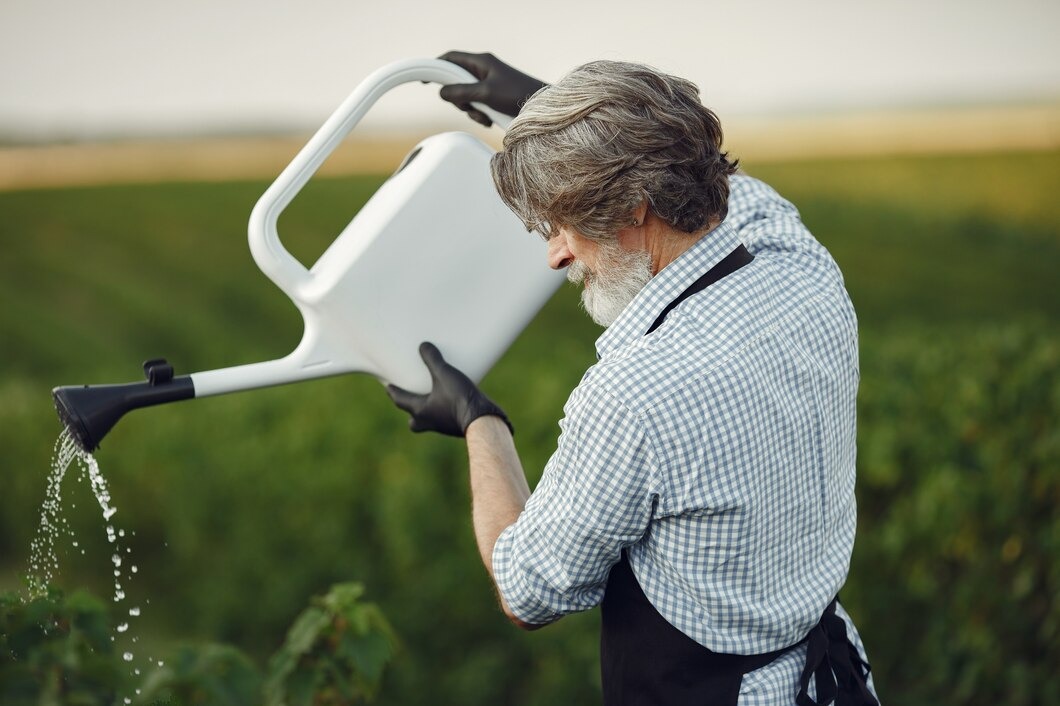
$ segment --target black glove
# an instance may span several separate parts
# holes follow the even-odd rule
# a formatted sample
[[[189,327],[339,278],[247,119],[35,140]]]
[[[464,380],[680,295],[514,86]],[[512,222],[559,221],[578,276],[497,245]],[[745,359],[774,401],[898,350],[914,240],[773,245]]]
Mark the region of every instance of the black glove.
[[[437,348],[431,343],[425,342],[420,345],[419,351],[432,376],[432,391],[426,395],[418,395],[393,385],[387,385],[387,392],[397,406],[412,415],[409,425],[413,432],[435,431],[452,436],[463,437],[470,423],[481,416],[499,416],[512,431],[512,425],[503,411],[483,393],[476,386],[466,375],[446,362]]]
[[[442,99],[452,103],[465,112],[475,121],[487,127],[492,126],[492,121],[483,113],[473,108],[469,103],[477,102],[488,106],[499,112],[513,117],[517,115],[523,104],[538,90],[546,84],[507,65],[490,53],[475,54],[451,50],[439,57],[462,67],[479,79],[479,83],[465,84],[454,84],[443,86],[440,93]]]

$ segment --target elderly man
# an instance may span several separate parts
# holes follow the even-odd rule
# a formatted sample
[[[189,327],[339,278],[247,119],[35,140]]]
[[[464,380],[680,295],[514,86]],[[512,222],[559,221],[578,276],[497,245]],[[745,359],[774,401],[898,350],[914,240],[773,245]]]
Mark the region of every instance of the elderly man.
[[[464,436],[468,447],[475,533],[483,560],[496,585],[503,610],[514,623],[529,630],[602,603],[601,663],[605,704],[877,704],[856,628],[835,598],[847,575],[855,532],[855,399],[859,379],[856,318],[837,265],[803,225],[795,208],[764,183],[742,175],[721,149],[721,127],[690,82],[636,64],[602,61],[587,63],[550,87],[486,55],[453,52],[442,57],[468,68],[481,82],[443,88],[442,96],[485,123],[473,100],[515,116],[491,168],[500,195],[528,226],[548,239],[548,264],[584,286],[582,301],[592,319],[607,329],[597,341],[597,359],[566,403],[558,445],[534,493],[529,491],[505,413],[427,343],[420,350],[435,382],[429,396],[390,388],[395,403],[412,415],[411,428]]]

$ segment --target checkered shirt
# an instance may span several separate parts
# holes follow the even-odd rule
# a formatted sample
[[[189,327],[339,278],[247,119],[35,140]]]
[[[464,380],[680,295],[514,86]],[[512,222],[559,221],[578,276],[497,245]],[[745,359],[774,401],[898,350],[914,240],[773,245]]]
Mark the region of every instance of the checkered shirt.
[[[856,317],[836,263],[804,226],[795,207],[764,183],[746,176],[733,176],[727,220],[657,274],[597,341],[598,362],[587,371],[565,406],[557,448],[519,519],[501,534],[492,553],[497,587],[515,615],[529,623],[545,623],[601,603],[610,570],[625,549],[644,594],[668,622],[715,653],[758,654],[797,644],[814,625],[846,579],[855,533],[855,402],[859,377]],[[744,677],[740,704],[792,704],[804,659],[803,645]],[[679,304],[653,333],[644,335],[662,309],[742,242],[755,257],[754,261]],[[840,610],[860,651],[860,638],[840,606]]]

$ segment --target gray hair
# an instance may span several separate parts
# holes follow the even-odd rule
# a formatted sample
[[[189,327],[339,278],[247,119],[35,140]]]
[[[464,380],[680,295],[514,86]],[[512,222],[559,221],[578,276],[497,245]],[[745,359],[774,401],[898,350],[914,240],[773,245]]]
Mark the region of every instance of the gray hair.
[[[530,229],[549,237],[554,227],[569,226],[589,239],[604,240],[630,224],[634,210],[645,200],[655,214],[680,232],[697,233],[727,214],[728,178],[739,166],[720,150],[722,133],[718,118],[700,102],[695,84],[636,63],[595,60],[575,69],[554,85],[542,88],[529,99],[504,135],[503,150],[493,157],[490,168],[500,196]]]

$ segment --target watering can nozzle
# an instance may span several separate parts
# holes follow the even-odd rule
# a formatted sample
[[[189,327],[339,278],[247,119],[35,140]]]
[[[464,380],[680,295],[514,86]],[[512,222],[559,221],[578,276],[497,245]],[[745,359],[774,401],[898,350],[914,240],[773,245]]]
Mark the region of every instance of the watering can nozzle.
[[[123,384],[69,386],[53,388],[53,399],[60,420],[73,436],[81,448],[88,452],[96,451],[102,439],[125,413],[133,409],[191,398],[195,396],[194,386],[190,376],[174,377],[173,367],[163,359],[155,359],[144,362],[144,371],[148,381]]]

